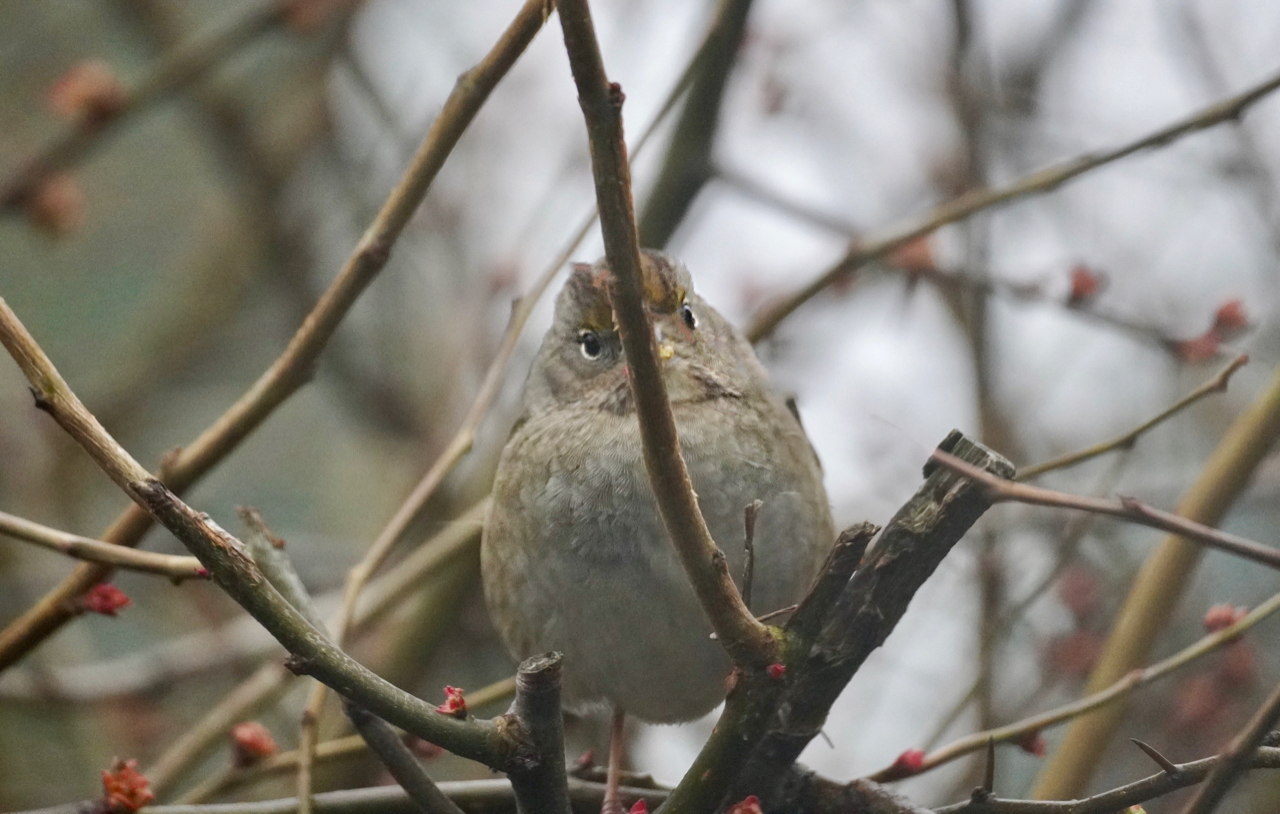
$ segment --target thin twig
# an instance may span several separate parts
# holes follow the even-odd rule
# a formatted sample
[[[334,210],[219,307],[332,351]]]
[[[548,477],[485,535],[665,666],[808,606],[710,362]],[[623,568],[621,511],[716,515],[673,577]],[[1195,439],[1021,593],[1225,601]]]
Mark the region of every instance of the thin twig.
[[[421,202],[441,166],[498,81],[514,63],[544,22],[547,9],[545,0],[528,0],[488,55],[458,81],[405,172],[335,279],[281,354],[240,399],[225,412],[192,443],[180,449],[165,466],[162,479],[175,494],[183,492],[234,449],[287,398],[309,380],[317,358],[357,298],[385,266],[394,243]],[[88,565],[81,567],[22,616],[0,632],[0,671],[11,664],[71,619],[75,599],[111,573],[108,566]],[[151,525],[152,519],[136,505],[118,517],[102,539],[121,545],[134,546]]]
[[[1111,686],[1062,706],[1003,726],[965,736],[925,755],[916,773],[922,773],[984,748],[989,741],[1000,743],[1016,741],[1025,736],[1067,721],[1125,698],[1139,688],[1171,673],[1234,641],[1259,622],[1280,610],[1280,594],[1276,594],[1230,626],[1205,636],[1172,656],[1131,673]],[[866,777],[871,780],[880,782],[903,776],[897,767],[888,766]]]
[[[1231,376],[1248,362],[1248,355],[1240,354],[1210,380],[1205,382],[1169,407],[1131,430],[1111,440],[1031,466],[1019,470],[1019,480],[1027,480],[1048,472],[1072,466],[1115,450],[1130,449],[1143,434],[1186,409],[1207,396],[1216,393],[1226,392]]]
[[[934,452],[932,459],[940,464],[981,484],[993,502],[1015,502],[1085,511],[1109,516],[1173,533],[1199,544],[1226,552],[1280,570],[1280,550],[1251,540],[1221,531],[1156,508],[1130,497],[1111,500],[1070,494],[994,477],[943,452]]]
[[[613,302],[632,383],[647,471],[663,521],[702,606],[725,649],[737,664],[762,668],[775,660],[777,645],[767,627],[756,621],[746,608],[728,572],[724,556],[714,542],[699,509],[682,456],[643,301],[639,251],[630,186],[630,173],[621,121],[622,90],[607,79],[586,0],[560,2],[560,18],[570,62],[587,127],[606,257],[614,279]]]
[[[754,343],[767,336],[787,317],[803,304],[836,281],[844,278],[862,266],[919,237],[978,212],[1031,194],[1047,192],[1089,171],[1142,151],[1165,146],[1182,137],[1227,121],[1237,120],[1252,105],[1280,87],[1280,74],[1275,74],[1239,94],[1222,100],[1148,135],[1110,150],[1086,153],[1050,167],[1033,172],[1007,185],[992,189],[976,189],[938,206],[901,226],[858,243],[837,263],[801,289],[768,307],[753,319],[746,332],[747,338]]]
[[[117,568],[165,576],[176,582],[191,578],[208,579],[208,573],[196,558],[190,556],[170,555],[137,550],[114,545],[49,527],[8,513],[0,512],[0,533],[56,551],[76,559],[105,564]]]
[[[1177,765],[1170,760],[1149,744],[1135,738],[1130,738],[1130,741],[1157,764],[1162,770],[1171,775],[1176,775],[1178,771]]]

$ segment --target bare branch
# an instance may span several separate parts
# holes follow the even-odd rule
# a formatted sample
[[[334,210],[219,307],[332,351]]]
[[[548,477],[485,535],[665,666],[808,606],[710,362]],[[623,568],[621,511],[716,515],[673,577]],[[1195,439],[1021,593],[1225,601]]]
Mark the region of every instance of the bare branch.
[[[74,558],[140,572],[165,576],[176,582],[191,578],[208,579],[208,573],[195,557],[170,555],[137,550],[107,543],[58,530],[8,513],[0,512],[0,533],[53,550]]]
[[[981,484],[993,502],[1015,502],[1085,511],[1109,516],[1173,533],[1199,544],[1227,552],[1273,568],[1280,568],[1280,550],[1245,538],[1222,531],[1152,507],[1134,498],[1124,497],[1114,500],[1075,495],[997,478],[945,453],[935,452],[932,458],[938,463]]]
[[[1057,708],[996,728],[962,737],[924,756],[917,773],[922,773],[981,749],[989,742],[1011,742],[1124,699],[1141,687],[1167,675],[1234,641],[1259,622],[1280,610],[1280,594],[1276,594],[1229,627],[1205,636],[1172,656],[1141,669],[1135,670],[1119,681],[1104,689]],[[902,776],[896,766],[887,766],[866,777],[872,781],[883,782]]]
[[[51,415],[120,488],[194,552],[220,586],[273,634],[291,652],[290,669],[315,676],[385,719],[450,750],[500,769],[507,769],[508,749],[505,731],[491,722],[465,721],[436,713],[431,705],[399,689],[367,670],[334,646],[270,585],[245,551],[244,545],[208,518],[181,501],[125,451],[81,403],[4,300],[0,298],[0,341],[19,365],[32,386],[37,405]]]
[[[995,797],[938,808],[934,814],[1111,814],[1162,796],[1178,789],[1198,784],[1224,761],[1222,757],[1212,757],[1196,761],[1175,765],[1176,773],[1164,771],[1141,780],[1082,799],[1057,801],[1000,799]],[[1280,769],[1280,749],[1268,747],[1258,750],[1249,757],[1247,768]]]
[[[680,450],[663,378],[658,367],[652,332],[643,308],[639,252],[630,187],[630,172],[622,130],[621,111],[623,96],[620,86],[608,83],[586,0],[560,2],[560,16],[566,45],[588,131],[606,256],[614,278],[613,303],[632,381],[649,479],[666,527],[703,608],[725,649],[738,664],[761,668],[775,660],[776,644],[770,632],[749,613],[741,598],[701,514]]]
[[[1142,138],[1106,151],[1086,153],[1056,165],[1033,172],[1003,187],[972,190],[878,237],[871,237],[857,244],[839,261],[806,286],[765,309],[753,319],[746,331],[747,338],[754,343],[767,336],[787,317],[803,304],[837,280],[845,278],[862,266],[919,237],[978,212],[1028,195],[1047,192],[1087,172],[1144,150],[1164,147],[1180,138],[1227,121],[1238,120],[1248,108],[1280,87],[1280,74],[1276,74],[1237,95],[1224,99]]]
[[[315,362],[353,303],[387,263],[392,246],[424,197],[437,172],[494,87],[514,63],[544,22],[547,10],[545,0],[528,0],[492,49],[474,68],[462,75],[402,177],[333,282],[281,354],[240,399],[189,445],[180,450],[163,472],[166,485],[177,494],[183,492],[234,449],[286,399],[309,379]],[[69,620],[74,599],[111,573],[107,566],[87,565],[81,567],[22,616],[0,632],[0,671],[14,662]],[[119,517],[102,537],[110,543],[135,546],[153,521],[135,505]]]
[[[1130,449],[1143,434],[1211,394],[1226,392],[1231,376],[1248,362],[1248,355],[1240,354],[1213,377],[1163,411],[1128,432],[1109,441],[1096,444],[1085,449],[1019,470],[1019,480],[1027,480],[1050,471],[1069,467],[1115,450]]]
[[[482,523],[490,501],[486,498],[477,503],[406,557],[395,570],[378,579],[366,593],[364,602],[358,605],[354,624],[355,630],[362,631],[408,597],[418,594],[427,577],[462,557],[473,556],[479,545]],[[147,771],[154,792],[159,796],[171,788],[182,772],[204,754],[212,743],[225,735],[229,727],[282,691],[293,674],[275,661],[262,666],[227,695],[165,751]]]
[[[754,575],[755,553],[754,545],[755,527],[758,513],[763,504],[758,498],[744,508],[744,558],[741,594],[743,604],[750,608]]]

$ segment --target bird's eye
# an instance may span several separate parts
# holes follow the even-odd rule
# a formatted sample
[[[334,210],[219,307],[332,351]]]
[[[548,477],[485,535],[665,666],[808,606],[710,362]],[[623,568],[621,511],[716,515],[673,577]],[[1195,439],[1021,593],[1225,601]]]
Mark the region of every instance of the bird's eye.
[[[582,354],[586,358],[592,360],[598,359],[602,353],[603,347],[599,337],[594,331],[582,331],[578,336],[578,340]]]
[[[697,326],[697,319],[692,309],[686,301],[681,307],[681,316],[686,326],[691,330],[695,329]]]

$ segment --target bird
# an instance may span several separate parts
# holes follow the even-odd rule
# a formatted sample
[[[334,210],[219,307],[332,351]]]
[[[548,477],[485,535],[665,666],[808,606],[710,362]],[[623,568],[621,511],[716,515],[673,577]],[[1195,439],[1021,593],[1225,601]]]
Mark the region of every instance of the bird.
[[[563,698],[567,709],[613,708],[610,772],[613,810],[620,810],[615,782],[625,714],[653,723],[689,722],[711,711],[726,695],[731,665],[693,591],[659,513],[646,470],[630,378],[612,306],[610,269],[605,261],[575,265],[557,298],[552,323],[543,339],[524,386],[518,417],[500,457],[480,545],[483,589],[491,617],[502,640],[518,660],[549,651],[563,653]],[[705,521],[741,588],[744,556],[744,511],[760,500],[754,527],[751,612],[765,615],[802,599],[835,541],[833,522],[818,459],[793,408],[770,386],[766,370],[736,328],[696,293],[686,265],[664,253],[646,249],[640,254],[644,305],[651,324],[682,453]]]

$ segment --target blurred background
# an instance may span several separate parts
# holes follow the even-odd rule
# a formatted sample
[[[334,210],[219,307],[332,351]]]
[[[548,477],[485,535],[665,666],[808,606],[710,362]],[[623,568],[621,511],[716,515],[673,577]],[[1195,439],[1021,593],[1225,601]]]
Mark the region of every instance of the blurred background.
[[[819,295],[757,347],[783,390],[793,393],[823,465],[838,524],[886,520],[916,490],[927,454],[955,426],[1025,465],[1116,435],[1168,406],[1244,351],[1252,358],[1225,393],[1200,402],[1123,451],[1042,479],[1069,492],[1137,495],[1164,509],[1176,504],[1229,424],[1261,390],[1280,359],[1280,100],[1263,99],[1241,119],[1099,169],[1068,185],[940,229]],[[278,355],[367,227],[460,74],[483,57],[519,7],[515,0],[300,0],[224,50],[200,79],[123,118],[87,156],[0,219],[0,291],[105,426],[143,463],[152,467],[218,417]],[[1280,69],[1280,5],[1260,0],[755,0],[721,102],[709,176],[667,240],[708,300],[737,324],[830,266],[856,241],[975,187],[999,185],[1057,160],[1125,143]],[[187,500],[238,533],[237,505],[264,513],[315,596],[331,595],[460,424],[496,351],[514,299],[530,288],[594,207],[585,131],[554,18],[502,82],[454,151],[382,272],[342,325],[308,383],[190,493]],[[1161,535],[1105,520],[1084,524],[1056,510],[997,506],[941,566],[883,649],[856,676],[803,761],[840,781],[880,769],[903,753],[1076,699],[1135,571]],[[0,676],[0,808],[11,810],[96,796],[113,755],[152,765],[229,690],[282,652],[212,585],[121,573],[113,581],[133,602],[115,617],[85,614]],[[66,81],[106,74],[133,88],[176,46],[224,30],[267,6],[262,0],[11,0],[0,5],[0,166],[7,173],[68,127]],[[1244,640],[1138,692],[1089,789],[1098,791],[1151,773],[1151,763],[1124,740],[1138,736],[1179,762],[1217,752],[1280,677],[1280,621],[1265,621]],[[479,689],[514,669],[486,621],[474,547],[440,568],[352,647],[364,664],[435,703],[446,684]],[[61,431],[34,408],[18,369],[0,360],[0,509],[75,533],[98,536],[127,501]],[[602,0],[592,4],[609,74],[626,89],[626,130],[633,139],[654,120],[718,12],[714,0]],[[549,319],[549,295],[534,313],[472,450],[393,555],[399,559],[484,495],[534,349]],[[1210,551],[1152,653],[1158,659],[1198,639],[1210,605],[1254,606],[1276,590],[1274,573]],[[66,557],[0,538],[0,623],[9,623],[71,571]],[[635,731],[634,766],[674,783],[714,721]],[[1224,526],[1262,542],[1276,539],[1280,469],[1271,458]],[[981,761],[962,760],[900,785],[922,805],[965,798]],[[291,750],[310,682],[300,679],[251,715]],[[679,105],[634,161],[636,199],[642,212],[668,153]],[[1000,748],[999,793],[1026,795],[1043,761],[1036,744]],[[359,757],[322,763],[317,789],[387,782],[371,759]],[[167,802],[228,764],[229,742],[221,737],[169,783]],[[1280,781],[1261,772],[1245,780],[1234,811],[1276,811]],[[488,777],[485,768],[443,755],[430,763],[436,779]],[[221,798],[291,796],[292,779],[277,776]],[[600,743],[602,722],[572,721],[571,751]],[[603,251],[594,230],[571,258],[593,262]],[[181,552],[167,532],[151,531],[144,549]],[[326,737],[345,733],[334,703],[321,726]],[[1064,728],[1042,733],[1050,754]]]

